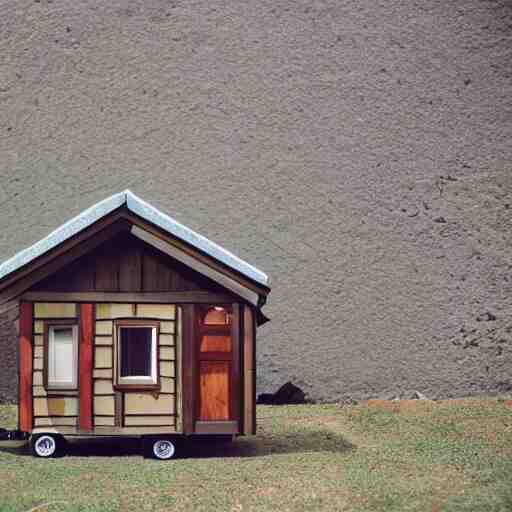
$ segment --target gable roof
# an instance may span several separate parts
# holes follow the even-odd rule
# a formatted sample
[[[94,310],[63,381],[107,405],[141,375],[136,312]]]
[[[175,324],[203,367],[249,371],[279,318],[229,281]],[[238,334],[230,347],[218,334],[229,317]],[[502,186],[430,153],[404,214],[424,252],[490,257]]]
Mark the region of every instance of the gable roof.
[[[128,189],[104,199],[70,220],[33,245],[21,251],[0,265],[0,280],[24,266],[74,236],[120,207],[125,206],[128,210],[180,240],[205,253],[209,256],[253,281],[268,288],[270,281],[268,275],[212,241],[185,226],[138,197]]]

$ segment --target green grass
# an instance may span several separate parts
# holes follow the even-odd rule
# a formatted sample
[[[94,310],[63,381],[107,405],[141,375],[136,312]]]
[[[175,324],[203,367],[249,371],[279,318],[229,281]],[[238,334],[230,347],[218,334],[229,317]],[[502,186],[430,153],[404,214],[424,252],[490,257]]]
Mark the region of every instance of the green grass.
[[[341,408],[334,405],[314,405],[258,408],[258,436],[238,439],[234,444],[224,447],[216,445],[197,446],[184,457],[167,463],[141,458],[136,441],[74,445],[69,456],[53,460],[33,459],[24,450],[0,451],[0,511],[24,512],[39,506],[38,511],[142,511],[146,510],[201,511],[310,511],[314,510],[393,511],[512,511],[512,409],[508,402],[489,399],[438,403],[424,402],[402,402],[401,406],[379,403]],[[0,406],[0,426],[15,427],[15,409],[11,406]]]

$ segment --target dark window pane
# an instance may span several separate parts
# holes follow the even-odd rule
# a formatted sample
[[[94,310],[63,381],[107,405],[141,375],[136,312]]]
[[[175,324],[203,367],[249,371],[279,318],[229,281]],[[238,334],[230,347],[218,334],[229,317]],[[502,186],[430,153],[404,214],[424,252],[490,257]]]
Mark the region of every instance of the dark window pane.
[[[121,327],[120,330],[121,352],[121,377],[140,376],[151,376],[151,350],[152,328],[140,327],[129,328]]]

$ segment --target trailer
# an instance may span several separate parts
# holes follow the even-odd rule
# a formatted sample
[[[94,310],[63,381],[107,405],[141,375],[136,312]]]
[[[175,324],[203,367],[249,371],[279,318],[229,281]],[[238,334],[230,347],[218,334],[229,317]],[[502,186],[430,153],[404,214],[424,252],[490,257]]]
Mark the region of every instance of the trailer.
[[[62,454],[70,437],[124,436],[141,438],[146,454],[161,460],[175,458],[182,440],[200,437],[215,439],[255,433],[256,329],[268,320],[261,310],[270,291],[268,275],[165,214],[127,190],[107,198],[67,222],[43,239],[0,265],[0,312],[19,311],[17,326],[19,334],[18,430],[12,431],[0,430],[0,445],[29,443],[34,456],[46,458]]]

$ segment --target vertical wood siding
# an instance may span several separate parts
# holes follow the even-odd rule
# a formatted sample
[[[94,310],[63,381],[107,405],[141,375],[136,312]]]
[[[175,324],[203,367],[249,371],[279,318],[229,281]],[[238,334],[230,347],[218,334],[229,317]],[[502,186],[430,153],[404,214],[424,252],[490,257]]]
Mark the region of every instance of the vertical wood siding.
[[[137,292],[192,291],[199,290],[217,292],[225,291],[221,286],[141,241],[129,233],[121,233],[91,252],[35,285],[30,290],[37,291],[83,292],[92,291],[115,292]]]

